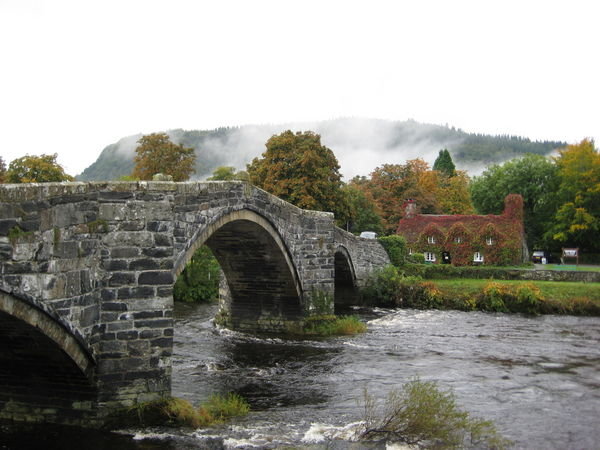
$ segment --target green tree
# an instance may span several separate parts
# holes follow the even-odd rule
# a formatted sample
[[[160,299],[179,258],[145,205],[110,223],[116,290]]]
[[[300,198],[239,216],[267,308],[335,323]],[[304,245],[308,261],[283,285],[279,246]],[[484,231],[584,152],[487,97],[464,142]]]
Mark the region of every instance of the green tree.
[[[443,174],[447,177],[454,177],[456,173],[456,169],[449,152],[447,149],[439,150],[439,154],[435,161],[433,166],[433,170],[437,170]]]
[[[32,156],[28,155],[11,161],[5,175],[6,182],[11,183],[52,182],[73,181],[73,177],[65,173],[63,167],[56,162],[58,154],[49,155],[43,154],[39,156]]]
[[[478,212],[482,214],[500,214],[503,210],[505,197],[512,193],[522,195],[524,203],[524,224],[529,246],[537,247],[547,244],[544,235],[556,211],[555,198],[559,183],[556,165],[549,159],[541,155],[527,154],[521,158],[517,158],[500,165],[494,165],[472,180],[470,189],[473,203]]]
[[[154,133],[152,134],[143,136],[138,141],[139,145],[136,149],[135,164],[132,176],[141,180],[151,180],[155,174],[160,173],[172,176],[174,181],[186,181],[194,172],[194,167],[196,156],[193,148],[186,148],[181,144],[177,145],[171,142],[167,133]]]
[[[377,211],[373,198],[369,198],[367,193],[352,183],[343,186],[342,190],[345,196],[348,207],[348,218],[345,229],[355,234],[364,231],[374,231],[378,233],[383,233],[383,227],[381,217]]]
[[[600,251],[600,191],[600,153],[595,149],[593,140],[585,139],[581,143],[564,147],[556,159],[556,165],[560,182],[556,198],[558,202],[558,208],[554,217],[553,224],[546,235],[561,245],[580,247],[585,250],[596,252]]]
[[[191,260],[177,279],[173,291],[173,297],[175,301],[192,302],[206,302],[214,299],[218,297],[219,284],[220,280],[220,267],[215,257],[207,246],[201,246],[194,254]]]
[[[339,172],[339,164],[332,150],[321,144],[320,136],[311,131],[293,133],[289,130],[277,135],[272,136],[266,143],[266,149],[261,158],[254,158],[247,168],[251,183],[301,208],[308,209],[335,212],[337,222],[343,226],[348,216],[348,207],[343,194],[341,176]]]
[[[0,158],[0,183],[4,183],[5,181],[6,169],[6,165],[1,155]]]
[[[207,178],[207,181],[231,181],[235,180],[248,181],[250,177],[246,171],[236,171],[235,167],[231,166],[219,166],[213,171],[212,176]]]

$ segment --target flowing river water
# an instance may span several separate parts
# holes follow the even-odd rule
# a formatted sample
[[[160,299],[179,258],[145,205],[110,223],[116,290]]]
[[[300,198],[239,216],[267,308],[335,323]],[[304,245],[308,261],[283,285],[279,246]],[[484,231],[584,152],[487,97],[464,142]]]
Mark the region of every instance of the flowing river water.
[[[600,449],[600,318],[564,316],[526,316],[474,312],[364,309],[355,311],[368,325],[368,333],[359,336],[330,338],[321,340],[291,340],[255,337],[216,328],[211,324],[217,305],[177,305],[173,367],[173,394],[197,404],[207,399],[211,393],[236,392],[248,400],[252,410],[248,415],[217,428],[201,430],[125,430],[123,435],[83,435],[76,441],[56,431],[53,442],[64,442],[66,448],[154,449],[311,447],[316,448],[361,448],[350,443],[352,424],[361,420],[361,411],[357,404],[365,387],[375,398],[384,398],[390,389],[397,388],[416,376],[425,381],[435,381],[442,390],[452,389],[461,408],[478,417],[493,420],[500,433],[514,442],[514,448],[539,449]],[[2,448],[13,448],[7,443]]]

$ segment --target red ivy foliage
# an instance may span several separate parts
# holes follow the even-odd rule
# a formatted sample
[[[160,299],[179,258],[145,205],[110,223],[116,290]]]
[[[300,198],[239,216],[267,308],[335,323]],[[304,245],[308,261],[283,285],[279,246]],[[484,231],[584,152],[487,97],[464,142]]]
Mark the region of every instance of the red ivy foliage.
[[[475,252],[480,252],[484,258],[484,265],[504,265],[519,264],[522,260],[522,245],[524,237],[523,220],[523,201],[521,196],[517,194],[512,194],[506,197],[504,212],[500,215],[424,215],[418,214],[411,218],[405,218],[400,221],[397,233],[405,237],[409,246],[414,246],[413,251],[418,252],[432,252],[436,254],[436,261],[441,261],[441,252],[448,251],[454,265],[472,265]],[[428,236],[432,236],[436,239],[434,245],[428,242]],[[492,241],[491,245],[487,243],[489,237]],[[456,241],[457,237],[461,237],[461,242]]]

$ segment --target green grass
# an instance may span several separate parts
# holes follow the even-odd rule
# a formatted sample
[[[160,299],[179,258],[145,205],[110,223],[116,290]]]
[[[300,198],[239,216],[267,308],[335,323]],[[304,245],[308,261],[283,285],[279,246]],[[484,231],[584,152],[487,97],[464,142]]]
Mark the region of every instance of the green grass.
[[[309,336],[325,337],[329,336],[352,335],[365,332],[367,328],[365,324],[359,320],[358,316],[342,316],[338,317],[333,315],[321,315],[308,318],[303,329],[303,334]]]
[[[125,426],[139,426],[143,427],[154,426],[164,426],[198,428],[217,425],[231,418],[247,414],[250,409],[248,403],[242,398],[236,394],[231,393],[223,396],[217,394],[210,397],[208,401],[196,408],[187,400],[175,397],[169,397],[147,402],[139,403],[131,407],[117,412],[107,419],[107,428],[117,428]]]
[[[600,283],[564,282],[540,281],[527,281],[527,283],[535,285],[540,291],[544,299],[557,307],[555,312],[578,313],[584,309],[595,310],[600,309]],[[491,280],[479,279],[435,279],[430,281],[441,291],[443,296],[461,299],[475,298]],[[523,281],[509,280],[494,280],[495,283],[511,287],[515,287],[524,283]]]

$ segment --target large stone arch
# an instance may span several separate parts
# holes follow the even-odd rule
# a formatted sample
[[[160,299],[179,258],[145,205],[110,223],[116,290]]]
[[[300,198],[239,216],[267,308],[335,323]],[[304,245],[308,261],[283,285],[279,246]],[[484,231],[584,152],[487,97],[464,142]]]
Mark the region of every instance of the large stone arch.
[[[29,302],[4,292],[0,290],[0,383],[3,387],[0,391],[0,418],[19,420],[37,420],[54,421],[57,416],[68,416],[62,422],[77,424],[96,407],[96,390],[94,379],[96,365],[92,355],[86,347],[58,320]]]
[[[347,248],[343,246],[337,246],[334,256],[335,282],[335,288],[334,301],[335,305],[355,305],[359,303],[360,299],[357,283],[355,268],[351,255]]]
[[[273,224],[262,215],[250,209],[240,209],[222,214],[200,229],[193,238],[188,249],[177,258],[174,267],[174,276],[181,272],[196,250],[202,245],[207,245],[216,257],[224,273],[228,288],[228,292],[222,306],[223,320],[237,329],[278,330],[277,321],[281,322],[281,329],[285,328],[285,323],[300,319],[303,315],[303,300],[301,283],[289,249],[284,240]]]

